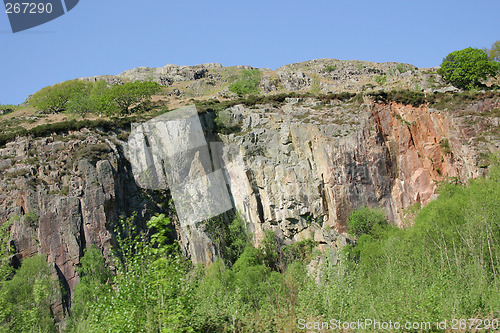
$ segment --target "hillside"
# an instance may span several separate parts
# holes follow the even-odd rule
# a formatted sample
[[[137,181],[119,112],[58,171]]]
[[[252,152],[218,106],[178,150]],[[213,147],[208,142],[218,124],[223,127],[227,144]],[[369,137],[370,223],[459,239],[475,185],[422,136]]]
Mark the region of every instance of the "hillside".
[[[105,80],[109,85],[141,80],[158,82],[162,89],[151,98],[151,108],[143,112],[119,116],[89,114],[84,121],[69,113],[41,114],[31,107],[24,105],[0,116],[2,130],[0,154],[0,225],[10,224],[11,264],[16,267],[26,258],[41,254],[46,256],[64,291],[51,305],[56,321],[64,323],[81,277],[79,270],[85,250],[96,244],[109,268],[116,265],[112,248],[118,246],[125,219],[132,217],[137,229],[145,231],[149,242],[160,228],[145,224],[156,214],[163,214],[173,223],[165,235],[179,243],[179,255],[194,264],[219,266],[221,260],[238,275],[237,261],[246,247],[264,248],[272,236],[279,249],[313,244],[302,260],[304,271],[317,272],[326,261],[333,272],[345,246],[359,242],[396,251],[383,235],[364,242],[349,229],[349,215],[364,207],[380,209],[391,227],[386,236],[405,242],[411,242],[396,230],[411,229],[421,208],[436,200],[444,184],[466,185],[471,179],[485,177],[491,172],[500,151],[500,93],[493,91],[463,92],[444,83],[434,69],[421,69],[405,64],[321,59],[283,66],[276,70],[259,69],[260,80],[255,94],[239,96],[229,89],[250,67],[223,67],[218,64],[131,69],[115,76],[109,75],[80,79],[86,82]],[[201,139],[212,156],[208,163],[202,159],[203,150],[197,146],[186,156],[176,156],[175,162],[189,165],[182,172],[195,178],[207,170],[222,170],[230,200],[230,209],[200,223],[182,224],[181,207],[173,194],[176,183],[167,180],[165,186],[145,187],[137,170],[148,170],[160,179],[166,162],[150,152],[164,150],[157,137],[170,138],[168,144],[174,147],[186,144],[195,126],[200,126]],[[497,286],[498,265],[498,235],[491,229],[490,258],[480,251],[481,258],[489,261],[482,277]],[[200,312],[195,327],[223,331],[235,326],[214,315]],[[262,307],[260,301],[246,300],[238,310],[251,313],[251,303],[263,317],[267,310]],[[301,308],[311,321],[325,314],[326,301],[310,312]],[[295,315],[281,307],[289,321],[277,323],[280,331],[288,331]],[[498,316],[491,308],[495,303],[484,300],[481,317]],[[266,322],[262,318],[250,323],[239,317],[244,332]],[[465,252],[455,258],[459,274],[467,274],[459,268],[468,264]],[[285,270],[275,257],[268,271],[285,275]],[[196,123],[191,124],[180,115],[194,109]],[[249,238],[248,243],[234,236],[239,227],[245,230]],[[203,325],[201,317],[224,321]],[[467,309],[457,315],[474,315],[471,304]],[[427,308],[417,316],[419,320],[432,312]],[[213,157],[218,148],[219,168]],[[317,279],[324,282],[324,273],[318,273]],[[401,250],[410,251],[409,247],[402,243]],[[398,318],[412,318],[398,312]],[[452,314],[444,310],[435,315]],[[497,179],[491,185],[496,192]]]

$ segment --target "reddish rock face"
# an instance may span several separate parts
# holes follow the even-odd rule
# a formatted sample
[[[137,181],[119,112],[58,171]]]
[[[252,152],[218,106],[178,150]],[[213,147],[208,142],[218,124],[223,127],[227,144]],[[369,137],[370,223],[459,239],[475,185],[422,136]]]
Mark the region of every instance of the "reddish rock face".
[[[498,126],[498,119],[484,117],[480,115],[499,106],[500,102],[496,100],[485,100],[478,104],[466,106],[463,110],[447,111],[439,111],[431,109],[427,106],[415,107],[393,103],[387,104],[371,103],[371,111],[384,138],[384,142],[393,158],[393,168],[397,171],[395,175],[392,190],[392,198],[397,214],[394,222],[401,226],[404,209],[416,203],[425,205],[436,196],[436,187],[439,182],[452,180],[465,182],[470,178],[474,178],[484,174],[486,170],[478,166],[478,158],[481,152],[499,152],[498,138],[492,137],[492,141],[488,143],[477,141],[477,137],[487,134],[483,131],[485,126]]]

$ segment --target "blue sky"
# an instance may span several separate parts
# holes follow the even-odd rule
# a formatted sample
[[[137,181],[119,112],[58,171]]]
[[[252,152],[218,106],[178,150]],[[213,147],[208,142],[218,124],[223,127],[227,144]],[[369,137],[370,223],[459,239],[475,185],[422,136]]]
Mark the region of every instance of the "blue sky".
[[[251,1],[178,1],[80,0],[79,4],[70,12],[48,23],[26,31],[12,34],[3,6],[0,15],[0,104],[15,104],[23,102],[27,96],[45,86],[73,78],[105,74],[118,74],[127,69],[141,66],[156,67],[167,64],[192,65],[209,62],[220,62],[223,66],[248,65],[275,69],[286,64],[321,58],[353,59],[379,62],[394,61],[408,63],[421,67],[438,66],[448,53],[468,47],[488,47],[500,38],[500,1],[425,0],[417,1],[352,0],[306,1],[257,0]]]

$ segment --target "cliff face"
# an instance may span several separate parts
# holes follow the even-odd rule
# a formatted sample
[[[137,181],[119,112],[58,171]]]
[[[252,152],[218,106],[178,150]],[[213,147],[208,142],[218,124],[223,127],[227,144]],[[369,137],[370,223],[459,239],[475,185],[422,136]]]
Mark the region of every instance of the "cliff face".
[[[244,170],[233,170],[231,188],[241,187],[244,181],[251,190],[251,195],[243,200],[235,196],[235,206],[251,222],[258,240],[264,229],[276,229],[287,238],[300,239],[313,236],[321,240],[327,225],[341,233],[346,231],[346,220],[350,211],[364,205],[383,207],[392,222],[400,226],[405,225],[404,210],[416,203],[426,205],[435,195],[437,183],[455,177],[458,182],[483,174],[480,159],[487,152],[498,152],[498,138],[493,135],[480,142],[477,137],[486,134],[484,128],[498,128],[498,118],[486,118],[478,115],[499,106],[497,100],[488,100],[467,107],[469,111],[440,111],[423,106],[415,107],[393,103],[377,103],[367,99],[362,103],[335,103],[324,105],[312,99],[306,100],[289,99],[286,105],[276,108],[268,104],[254,108],[234,107],[229,111],[232,121],[241,126],[241,133],[222,137],[225,142],[239,148],[245,162]],[[466,115],[472,109],[477,115]]]
[[[40,139],[22,138],[7,144],[6,148],[0,149],[2,177],[0,184],[0,224],[11,219],[11,243],[15,250],[14,263],[36,253],[41,253],[47,255],[49,262],[53,263],[54,273],[68,292],[66,299],[56,306],[56,314],[64,314],[64,307],[68,306],[73,289],[79,281],[75,268],[83,254],[83,250],[93,243],[101,248],[105,257],[109,259],[111,255],[112,236],[114,226],[121,216],[130,216],[134,211],[141,217],[159,210],[153,200],[149,199],[136,186],[130,171],[130,166],[122,154],[119,142],[111,136],[83,130],[82,131]]]
[[[221,141],[219,153],[232,204],[244,217],[258,244],[267,229],[275,230],[287,243],[312,237],[322,246],[337,247],[345,243],[346,222],[350,211],[364,205],[383,207],[392,223],[403,227],[408,222],[403,211],[416,203],[426,204],[436,196],[437,183],[452,179],[464,182],[485,172],[487,152],[499,153],[498,118],[490,112],[500,107],[500,99],[493,97],[454,107],[452,111],[398,104],[393,102],[379,102],[369,99],[346,102],[308,98],[289,98],[279,105],[267,104],[248,107],[237,104],[218,115],[229,128],[239,127],[237,132],[227,135],[214,133],[214,115],[209,113],[199,116],[208,142]],[[112,133],[84,130],[40,139],[20,138],[0,150],[0,223],[12,219],[11,235],[16,254],[14,261],[38,253],[46,254],[54,267],[54,271],[70,293],[79,280],[75,270],[85,248],[92,244],[98,245],[109,259],[113,237],[113,227],[120,217],[137,213],[139,222],[158,212],[164,212],[167,192],[141,189],[136,183],[126,151],[131,148]],[[177,235],[184,250],[196,263],[210,262],[218,255],[202,224],[182,225],[176,220]],[[154,167],[160,169],[164,167],[154,162]],[[68,297],[59,307],[67,305]]]

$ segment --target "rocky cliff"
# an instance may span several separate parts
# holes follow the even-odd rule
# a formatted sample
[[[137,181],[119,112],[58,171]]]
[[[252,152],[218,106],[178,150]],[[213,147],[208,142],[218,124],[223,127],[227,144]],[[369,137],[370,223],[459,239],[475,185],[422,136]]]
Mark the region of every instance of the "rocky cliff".
[[[200,113],[199,120],[204,140],[216,143],[232,207],[243,216],[256,244],[262,239],[265,230],[274,230],[287,243],[313,237],[323,247],[336,248],[346,243],[346,220],[351,211],[364,205],[382,207],[391,222],[402,227],[412,222],[404,212],[415,204],[425,205],[436,196],[439,183],[449,181],[465,182],[486,172],[489,154],[499,152],[499,118],[500,98],[498,94],[482,94],[469,98],[444,96],[439,102],[409,102],[379,98],[375,95],[359,94],[349,99],[334,95],[314,97],[296,95],[276,102],[266,101],[233,105],[215,114],[211,112]],[[71,293],[78,280],[75,269],[86,247],[96,243],[109,260],[113,241],[113,230],[120,217],[136,214],[139,225],[157,212],[169,212],[170,189],[142,189],[134,172],[134,159],[130,157],[130,144],[123,135],[95,128],[55,133],[44,138],[20,137],[0,149],[0,224],[10,220],[14,263],[36,253],[46,254],[54,267],[54,272],[69,292],[59,307],[60,314],[69,305]],[[325,72],[325,62],[290,65],[264,76],[261,86],[270,91],[284,84],[288,90],[310,89],[317,79],[322,90],[334,90],[322,77],[332,76],[328,82],[339,81],[339,89],[349,82],[364,82],[392,68],[395,76],[401,76],[400,85],[410,84],[424,74],[410,75],[418,69],[393,65],[371,65],[332,62]],[[177,236],[185,253],[196,263],[208,263],[219,254],[202,224],[183,225],[173,216]],[[213,71],[223,71],[217,64],[193,69],[173,66],[156,71],[142,69],[124,73],[122,77],[142,74],[172,77],[172,82],[189,82],[215,78]],[[165,167],[157,160],[152,160],[150,166],[160,171]]]

